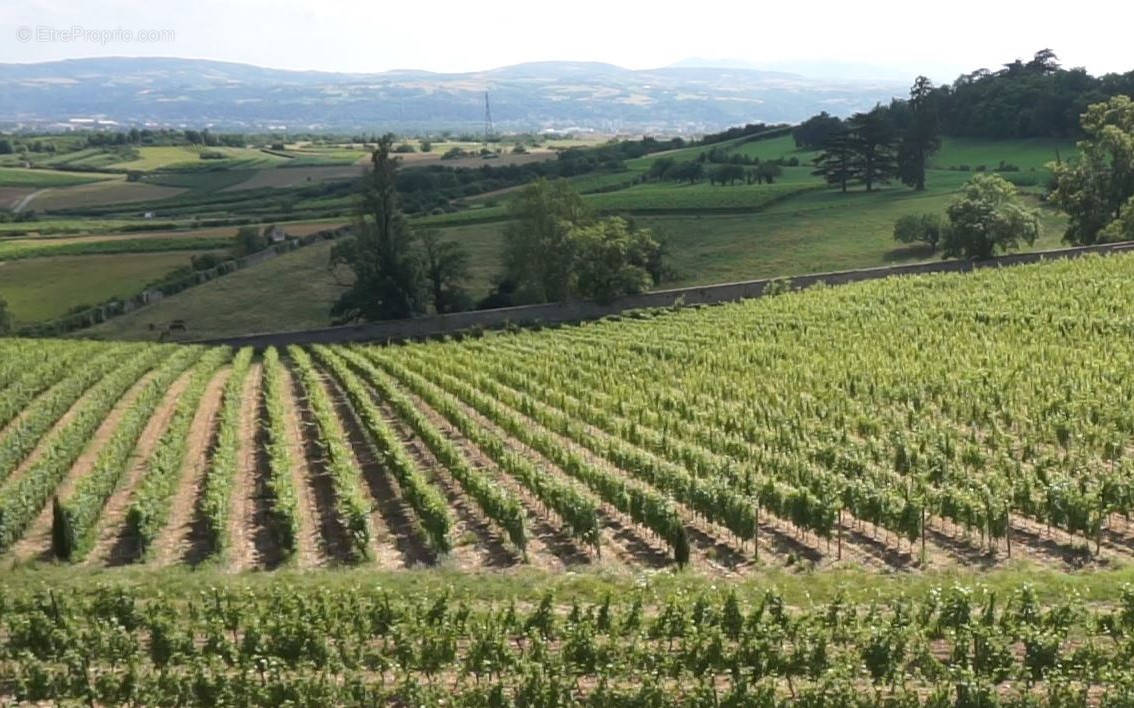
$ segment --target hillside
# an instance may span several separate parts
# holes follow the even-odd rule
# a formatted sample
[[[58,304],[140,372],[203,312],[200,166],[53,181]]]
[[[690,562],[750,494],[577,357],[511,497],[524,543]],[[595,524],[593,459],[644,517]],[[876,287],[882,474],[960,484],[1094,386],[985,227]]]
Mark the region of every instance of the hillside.
[[[721,186],[664,183],[632,184],[655,160],[675,156],[689,160],[706,150],[703,146],[629,161],[627,171],[598,178],[589,175],[570,179],[580,192],[614,183],[619,189],[584,195],[585,201],[600,212],[631,214],[640,226],[648,227],[665,240],[674,278],[665,284],[674,287],[912,262],[935,257],[922,247],[897,244],[892,235],[894,220],[907,213],[943,212],[956,191],[972,174],[954,169],[931,169],[926,193],[893,186],[868,194],[859,189],[843,194],[821,188],[808,166],[787,167],[777,184]],[[192,339],[327,326],[330,307],[339,292],[323,251],[309,249],[176,295],[157,304],[77,334],[105,338],[153,339],[158,334],[149,326],[179,319],[189,322]],[[506,194],[469,199],[470,209],[415,222],[443,227],[443,235],[469,249],[473,275],[466,287],[478,298],[487,294],[501,266],[500,249]],[[1037,185],[1047,178],[1043,166],[1059,151],[1070,156],[1073,147],[1066,141],[980,141],[948,139],[935,159],[941,167],[1015,164],[1019,173],[1003,173],[1012,178],[1026,177]],[[797,150],[789,137],[751,142],[734,141],[723,148],[762,159],[797,157],[805,166],[813,153]],[[1038,203],[1038,187],[1022,187],[1043,215],[1043,235],[1032,247],[1037,250],[1060,247],[1066,217]]]
[[[746,69],[664,68],[637,72],[606,64],[571,62],[537,62],[472,73],[446,74],[412,71],[360,74],[286,71],[232,63],[168,58],[102,58],[0,66],[0,122],[47,124],[94,116],[128,125],[141,123],[211,125],[221,129],[263,130],[272,126],[304,130],[481,130],[486,89],[490,93],[495,126],[512,131],[575,127],[608,132],[629,131],[698,132],[750,121],[788,122],[801,120],[823,109],[845,115],[905,93],[901,82],[834,81]]]

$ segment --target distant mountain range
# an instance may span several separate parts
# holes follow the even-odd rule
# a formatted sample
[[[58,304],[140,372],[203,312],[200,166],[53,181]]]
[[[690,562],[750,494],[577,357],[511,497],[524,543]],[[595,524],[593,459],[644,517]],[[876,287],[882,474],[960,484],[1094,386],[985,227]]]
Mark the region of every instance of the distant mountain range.
[[[92,58],[28,64],[0,64],[0,123],[9,127],[103,120],[123,124],[246,130],[463,130],[480,132],[484,123],[484,92],[488,92],[494,126],[500,131],[584,129],[605,132],[697,133],[749,122],[796,122],[822,110],[842,116],[906,93],[905,82],[809,78],[793,73],[736,67],[676,66],[650,70],[630,70],[608,64],[584,62],[535,62],[470,73],[435,73],[410,69],[368,74],[281,70],[236,63],[174,58]]]

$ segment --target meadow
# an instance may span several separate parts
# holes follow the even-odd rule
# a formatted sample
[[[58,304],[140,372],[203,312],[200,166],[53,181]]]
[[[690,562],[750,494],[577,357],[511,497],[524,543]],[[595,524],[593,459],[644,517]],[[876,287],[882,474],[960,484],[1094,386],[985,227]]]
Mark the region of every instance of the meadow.
[[[317,244],[285,254],[261,265],[233,273],[217,280],[177,293],[141,310],[112,319],[75,334],[108,339],[153,339],[156,335],[149,325],[163,325],[173,320],[183,320],[189,328],[184,335],[195,339],[221,337],[240,332],[261,332],[281,329],[307,329],[328,326],[331,307],[343,291],[342,283],[349,281],[349,273],[332,273],[328,268],[331,243]],[[476,299],[487,295],[499,263],[500,234],[497,225],[467,226],[447,231],[448,236],[459,241],[470,253],[472,278],[466,287]]]
[[[37,188],[60,187],[85,184],[100,180],[106,177],[77,174],[69,172],[38,169],[0,168],[0,187],[32,187]]]
[[[124,253],[112,255],[51,256],[0,262],[0,290],[17,325],[35,323],[56,318],[79,306],[90,306],[115,297],[129,297],[141,291],[147,284],[159,280],[175,268],[188,265],[191,257],[205,251],[157,253]]]

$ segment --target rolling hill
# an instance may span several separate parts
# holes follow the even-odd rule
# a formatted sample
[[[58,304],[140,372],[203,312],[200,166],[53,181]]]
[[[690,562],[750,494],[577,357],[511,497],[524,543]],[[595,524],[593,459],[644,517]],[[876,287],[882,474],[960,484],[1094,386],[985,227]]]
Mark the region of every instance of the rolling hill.
[[[212,125],[222,129],[264,129],[275,127],[310,130],[385,129],[405,130],[432,129],[480,130],[483,124],[485,91],[489,92],[496,126],[504,131],[579,128],[612,132],[629,131],[700,132],[747,122],[795,122],[824,109],[843,116],[906,92],[902,82],[821,80],[788,73],[736,68],[672,67],[640,71],[594,62],[533,62],[478,72],[445,74],[411,70],[366,74],[289,71],[225,62],[168,58],[96,58],[27,64],[0,64],[0,123],[49,124],[81,118],[133,123]]]

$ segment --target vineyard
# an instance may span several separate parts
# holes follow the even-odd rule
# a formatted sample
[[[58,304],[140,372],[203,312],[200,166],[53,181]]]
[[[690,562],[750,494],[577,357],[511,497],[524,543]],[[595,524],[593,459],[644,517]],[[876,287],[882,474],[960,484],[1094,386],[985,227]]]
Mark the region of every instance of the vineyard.
[[[1044,603],[1030,585],[1008,593],[957,585],[861,605],[840,594],[805,607],[793,606],[776,590],[738,593],[734,590],[609,593],[585,600],[562,598],[549,590],[524,601],[471,598],[444,590],[414,595],[362,584],[330,589],[284,583],[255,589],[213,587],[173,596],[113,584],[72,592],[25,590],[0,595],[0,694],[19,701],[98,705],[238,705],[671,706],[778,706],[790,701],[809,706],[1129,706],[1134,699],[1134,590],[1128,586],[1109,608],[1075,597]]]
[[[583,325],[470,335],[449,341],[382,346],[292,346],[281,350],[86,341],[0,339],[0,690],[0,701],[65,699],[94,704],[427,704],[774,705],[790,698],[810,704],[1130,705],[1134,698],[1134,589],[1123,585],[1134,549],[1134,344],[1134,256],[1115,255],[957,275],[918,276],[804,290],[721,306],[634,312]],[[882,597],[789,603],[761,582],[770,577],[934,578],[1021,569],[1109,587],[1105,603],[1062,593],[1042,600],[1019,582],[995,590],[957,586]],[[575,576],[602,583],[621,578],[704,582],[695,590],[592,592],[563,598],[539,579]],[[239,581],[275,570],[280,583],[156,591],[149,585],[189,571]],[[414,586],[406,591],[290,582],[360,572]],[[475,588],[505,587],[521,596],[462,597],[445,582],[475,577]],[[84,584],[82,568],[104,580]]]
[[[631,569],[687,567],[728,578],[774,567],[853,566],[879,570],[987,567],[1022,559],[1063,569],[1120,563],[1134,554],[1134,464],[1130,452],[1134,424],[1133,257],[1115,256],[954,276],[923,276],[804,291],[724,306],[632,313],[598,323],[401,346],[310,346],[258,352],[217,347],[9,339],[0,344],[0,547],[9,565],[52,559],[92,566],[206,564],[237,570],[367,564],[382,569],[437,566],[467,570],[513,567]]]

